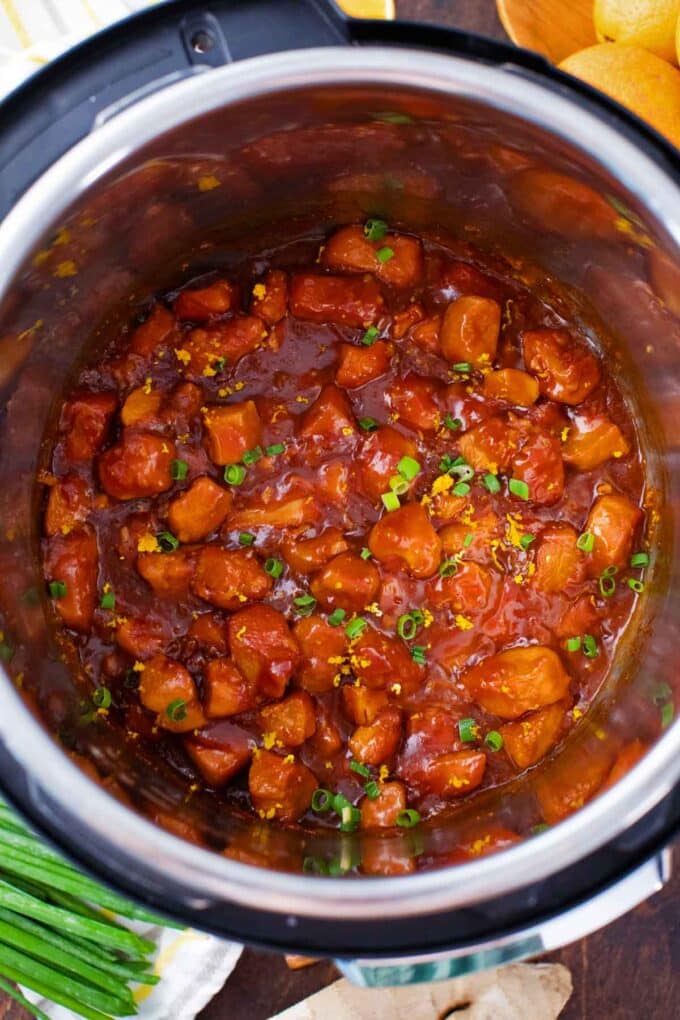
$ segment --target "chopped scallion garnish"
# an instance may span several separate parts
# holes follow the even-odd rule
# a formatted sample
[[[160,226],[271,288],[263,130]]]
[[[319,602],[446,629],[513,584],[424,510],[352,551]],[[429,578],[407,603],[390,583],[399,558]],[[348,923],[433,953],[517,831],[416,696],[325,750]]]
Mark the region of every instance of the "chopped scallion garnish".
[[[415,479],[421,470],[421,466],[419,462],[410,456],[406,455],[401,458],[397,466],[398,473],[408,482],[410,482]]]
[[[317,813],[324,813],[330,810],[333,806],[334,796],[332,792],[323,788],[317,788],[312,795],[311,806],[313,811]]]
[[[100,686],[95,689],[92,696],[92,701],[97,708],[108,709],[112,702],[112,698],[110,690],[105,686]]]
[[[346,804],[340,813],[341,822],[340,826],[340,830],[346,832],[354,831],[359,825],[361,821],[361,813],[360,809],[350,804]]]
[[[642,593],[645,589],[645,584],[641,581],[633,578],[628,578],[628,585],[634,592],[638,594]]]
[[[493,494],[498,493],[501,489],[501,485],[496,475],[489,472],[483,476],[483,483],[489,492]]]
[[[462,423],[461,419],[454,417],[448,412],[444,420],[444,426],[450,430],[454,431],[458,430],[462,427]]]
[[[496,752],[500,751],[504,745],[502,734],[496,730],[490,730],[485,737],[485,743],[491,751]]]
[[[156,536],[157,541],[163,553],[172,552],[179,548],[180,544],[179,540],[169,531],[163,531]]]
[[[276,558],[270,557],[265,561],[264,568],[266,573],[270,576],[275,579],[279,578],[282,574],[284,569],[284,565],[282,561]]]
[[[165,711],[166,716],[173,722],[181,722],[185,720],[187,716],[187,711],[186,702],[182,699],[175,699],[168,704]]]
[[[582,640],[580,636],[573,636],[568,638],[566,642],[566,648],[568,652],[574,653],[579,651],[581,647]]]
[[[594,545],[594,535],[589,532],[584,532],[578,537],[576,545],[578,549],[584,552],[588,553],[592,552]]]
[[[396,825],[402,828],[411,828],[417,825],[421,819],[420,813],[413,809],[405,809],[400,811],[396,818]]]
[[[412,659],[418,665],[427,665],[427,659],[426,654],[427,650],[426,646],[418,645],[413,645],[410,650]]]
[[[305,592],[305,594],[298,596],[294,599],[294,605],[299,615],[304,616],[309,616],[314,610],[316,606],[316,599],[311,595]]]
[[[479,737],[479,728],[474,718],[466,717],[458,721],[458,728],[460,740],[465,743],[477,741]]]
[[[616,589],[616,585],[615,576],[619,569],[615,566],[608,566],[602,573],[599,578],[599,590],[603,597],[611,597],[614,593]]]
[[[393,249],[388,246],[384,246],[376,251],[376,256],[378,260],[382,265],[388,262],[394,257],[395,253]]]
[[[399,475],[394,475],[389,480],[390,490],[397,496],[404,495],[408,492],[409,484],[407,480]]]
[[[367,547],[363,547],[360,552],[360,557],[364,560],[369,560],[372,555],[371,550]]]
[[[232,464],[225,467],[224,474],[224,479],[229,485],[240,486],[245,479],[247,473],[246,468],[239,464]]]
[[[382,494],[381,499],[386,510],[390,512],[397,510],[400,506],[399,498],[394,492],[390,491]]]
[[[363,228],[365,237],[370,241],[381,241],[388,231],[388,225],[384,220],[377,218],[372,218],[367,220]]]
[[[674,716],[674,706],[672,701],[670,701],[661,706],[661,725],[664,730],[672,723]]]
[[[526,551],[529,547],[535,540],[535,536],[528,533],[524,533],[520,538],[520,543],[522,550]]]
[[[67,593],[67,585],[65,581],[56,580],[49,583],[48,590],[51,598],[57,600],[66,597]]]
[[[188,472],[189,465],[186,461],[179,459],[174,459],[171,463],[170,470],[171,478],[176,481],[180,481],[186,479]]]
[[[474,536],[471,532],[466,534],[462,544],[464,548],[468,547],[472,544]]]
[[[249,466],[260,460],[263,456],[263,452],[261,446],[258,445],[254,448],[245,452],[242,458],[243,465]]]
[[[361,340],[362,344],[368,347],[372,346],[377,341],[379,334],[378,328],[374,326],[369,326],[366,330],[363,335]]]
[[[458,562],[454,559],[450,559],[443,561],[439,568],[439,573],[441,577],[446,578],[454,576],[458,570]]]
[[[412,640],[417,633],[418,623],[416,619],[412,613],[401,614],[397,622],[397,633],[403,640],[408,641]]]
[[[459,362],[453,364],[453,370],[460,373],[468,373],[472,371],[472,366],[470,362]]]
[[[591,658],[595,658],[599,654],[599,650],[596,639],[591,634],[585,634],[582,641],[583,645],[583,652],[586,657]]]
[[[246,532],[240,532],[238,536],[238,540],[240,545],[245,546],[252,546],[255,541],[255,537],[252,533]]]
[[[379,428],[379,424],[377,420],[371,417],[363,417],[359,419],[358,423],[361,429],[366,432],[374,432]]]
[[[280,455],[284,453],[286,448],[284,443],[275,443],[267,446],[265,450],[267,456],[275,456]]]
[[[357,774],[366,779],[370,778],[370,771],[368,767],[362,763],[352,759],[350,762],[350,770]]]
[[[632,555],[630,559],[630,567],[636,569],[643,568],[649,565],[650,559],[648,553],[644,552],[637,552]]]
[[[470,491],[470,487],[469,483],[464,481],[460,481],[453,487],[452,491],[455,496],[462,497],[468,495]]]
[[[365,793],[369,800],[373,800],[377,799],[380,795],[380,786],[375,780],[371,780],[365,784],[364,789]]]
[[[338,627],[343,621],[346,615],[345,609],[337,608],[329,615],[328,620],[329,625],[334,627]]]
[[[349,622],[345,628],[345,632],[348,639],[351,640],[358,638],[363,631],[368,625],[367,620],[362,617],[356,617]]]
[[[108,610],[114,610],[116,601],[115,595],[113,591],[103,592],[100,602],[101,609]]]
[[[529,486],[524,480],[518,479],[513,477],[509,479],[508,486],[511,493],[524,501],[529,499]]]

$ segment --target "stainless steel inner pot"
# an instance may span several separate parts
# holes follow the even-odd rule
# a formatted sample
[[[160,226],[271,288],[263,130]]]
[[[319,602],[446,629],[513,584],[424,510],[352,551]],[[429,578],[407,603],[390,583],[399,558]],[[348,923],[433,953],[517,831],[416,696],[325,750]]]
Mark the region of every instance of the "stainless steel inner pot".
[[[0,773],[6,792],[74,857],[123,888],[197,924],[268,944],[365,956],[398,955],[432,944],[426,929],[436,916],[441,943],[457,946],[457,965],[435,959],[435,971],[412,969],[410,979],[466,969],[560,944],[626,909],[661,883],[665,866],[656,859],[619,889],[617,903],[598,901],[555,927],[527,924],[531,905],[520,891],[547,897],[547,913],[560,914],[560,875],[631,831],[676,787],[680,771],[680,723],[674,723],[627,776],[551,830],[497,855],[398,878],[326,878],[275,870],[280,846],[348,852],[345,835],[278,835],[264,824],[213,817],[214,833],[247,842],[263,866],[239,862],[171,835],[112,797],[76,766],[29,709],[38,704],[51,729],[57,729],[78,688],[50,639],[37,559],[42,437],[63,384],[88,348],[104,343],[148,291],[211,267],[217,250],[226,266],[257,238],[263,247],[290,233],[379,213],[412,228],[435,230],[535,265],[536,285],[553,276],[565,285],[570,311],[602,340],[638,420],[648,461],[655,550],[648,585],[614,672],[572,741],[540,769],[461,813],[501,819],[535,801],[538,784],[575,760],[586,770],[636,734],[658,683],[673,684],[680,576],[676,537],[680,512],[680,327],[680,189],[673,161],[629,119],[582,93],[521,68],[413,49],[328,47],[259,58],[199,74],[111,110],[21,198],[0,229],[0,379],[5,391],[0,453],[0,600],[16,654],[1,678]],[[96,764],[135,796],[181,818],[195,810],[176,781],[110,733],[81,731]],[[502,916],[508,937],[472,939],[477,917],[502,902],[517,906]],[[436,855],[454,837],[436,824],[424,833],[424,852]],[[17,691],[17,671],[24,676],[30,696]],[[385,970],[377,980],[401,980],[404,976]]]

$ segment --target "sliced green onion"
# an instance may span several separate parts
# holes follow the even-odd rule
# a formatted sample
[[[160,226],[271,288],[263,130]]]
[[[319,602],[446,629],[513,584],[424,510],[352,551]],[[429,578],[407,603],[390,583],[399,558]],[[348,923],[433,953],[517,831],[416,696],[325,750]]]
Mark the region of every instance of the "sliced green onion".
[[[616,581],[613,579],[618,572],[618,568],[614,566],[608,566],[602,573],[599,578],[599,590],[603,597],[611,597],[614,593],[616,589]]]
[[[367,547],[363,547],[360,552],[360,557],[364,560],[369,560],[372,555],[371,550]]]
[[[510,478],[508,483],[509,491],[514,495],[523,500],[529,500],[529,488],[527,483],[523,480],[515,478]]]
[[[545,823],[538,823],[531,827],[529,831],[532,836],[538,835],[546,831],[550,828],[550,824],[543,822]]]
[[[181,699],[175,699],[168,704],[165,711],[166,716],[173,722],[180,722],[185,720],[187,716],[187,709],[185,700]]]
[[[470,491],[470,484],[464,481],[460,481],[454,486],[452,490],[453,494],[459,497],[466,496]]]
[[[330,810],[333,805],[334,796],[332,792],[324,788],[317,788],[312,795],[311,804],[312,810],[317,813],[324,813]]]
[[[57,580],[49,583],[48,588],[51,598],[57,600],[66,597],[67,593],[67,584],[63,581]]]
[[[411,656],[414,662],[419,665],[427,665],[427,660],[426,653],[427,649],[426,646],[415,645],[410,648]]]
[[[477,740],[479,736],[479,731],[478,726],[474,718],[468,717],[459,720],[458,725],[459,737],[462,742],[473,742]]]
[[[242,463],[247,466],[249,466],[260,460],[263,456],[263,452],[261,446],[258,445],[254,448],[245,452],[242,458]]]
[[[334,627],[338,627],[343,621],[346,615],[345,609],[337,608],[329,615],[328,620],[329,625]]]
[[[212,362],[212,366],[217,372],[221,372],[225,368],[226,364],[226,357],[218,357]]]
[[[415,637],[417,630],[418,624],[412,613],[407,613],[400,616],[397,622],[397,633],[403,640],[410,641]]]
[[[579,651],[581,647],[582,640],[580,636],[574,636],[567,639],[566,644],[566,648],[568,652],[574,653]]]
[[[270,557],[265,561],[264,568],[266,573],[270,576],[275,579],[279,578],[282,574],[284,569],[284,565],[282,561],[276,558]]]
[[[350,805],[350,801],[341,793],[337,793],[333,795],[333,802],[332,806],[336,814],[341,814],[343,808]]]
[[[348,639],[351,640],[358,638],[363,631],[368,625],[368,621],[362,617],[356,617],[347,624],[345,628],[345,632]]]
[[[366,221],[363,229],[364,235],[369,241],[379,241],[388,233],[388,225],[384,220],[377,218],[371,218]]]
[[[492,752],[498,752],[503,748],[504,742],[501,733],[495,730],[490,730],[485,737],[485,743]]]
[[[381,499],[386,510],[390,512],[397,510],[400,506],[399,498],[394,492],[390,491],[382,494]]]
[[[496,475],[487,472],[482,479],[484,485],[490,493],[495,494],[501,490],[501,485]]]
[[[171,477],[173,480],[180,481],[186,479],[188,472],[189,465],[186,461],[179,459],[175,459],[171,462],[170,471]]]
[[[596,639],[591,634],[585,634],[583,637],[583,652],[586,657],[591,658],[595,658],[599,654],[599,650]]]
[[[594,545],[594,535],[589,532],[584,532],[578,537],[576,545],[578,549],[584,552],[588,553],[592,552]]]
[[[340,813],[341,822],[340,826],[340,830],[346,832],[354,831],[359,825],[361,821],[361,813],[360,809],[350,804],[346,804],[342,809]]]
[[[366,432],[374,432],[379,428],[379,424],[377,420],[371,417],[366,416],[359,419],[358,423],[361,429]]]
[[[450,430],[454,431],[458,430],[462,427],[462,423],[461,419],[453,417],[449,412],[445,417],[444,422],[444,426]]]
[[[397,471],[406,481],[410,482],[414,480],[421,471],[421,465],[417,460],[407,455],[401,458],[397,466]]]
[[[364,789],[365,793],[369,800],[373,800],[377,799],[380,795],[380,786],[374,779],[365,784]]]
[[[524,533],[520,538],[520,543],[522,550],[526,551],[529,547],[535,540],[535,536],[528,533]]]
[[[163,531],[156,536],[157,540],[162,552],[166,553],[174,551],[179,548],[180,544],[179,540],[169,531]]]
[[[641,581],[633,578],[629,578],[627,583],[630,588],[636,593],[641,594],[645,589],[645,584]]]
[[[240,545],[245,546],[252,546],[255,541],[255,537],[252,533],[246,532],[240,532],[238,536],[238,540]]]
[[[379,334],[379,329],[374,326],[369,326],[363,334],[361,341],[362,344],[368,347],[372,346],[377,341]]]
[[[286,447],[284,443],[277,443],[266,446],[265,452],[267,456],[277,456],[283,454],[285,451]]]
[[[407,480],[399,475],[395,475],[390,478],[389,481],[390,488],[393,493],[398,496],[406,494],[409,489],[409,484]]]
[[[649,565],[650,559],[648,553],[644,552],[637,552],[632,555],[630,559],[630,566],[635,569],[639,568],[643,568]]]
[[[376,256],[378,260],[382,265],[390,261],[394,256],[394,250],[388,246],[384,246],[376,251]]]
[[[405,809],[400,811],[396,818],[396,825],[402,828],[411,828],[417,825],[421,820],[420,813],[413,809]]]
[[[96,707],[104,709],[108,709],[112,702],[112,698],[110,690],[104,686],[100,686],[95,689],[92,696],[92,700]]]
[[[453,370],[460,373],[468,373],[472,371],[472,366],[470,362],[459,362],[453,364]]]
[[[672,701],[669,701],[662,706],[661,711],[661,725],[663,729],[667,728],[673,720],[674,716],[674,706]]]
[[[114,610],[116,600],[114,591],[103,592],[100,602],[100,608],[107,610]]]
[[[240,486],[245,479],[247,473],[246,468],[239,464],[232,464],[225,467],[224,474],[224,479],[229,485]]]
[[[467,548],[472,544],[474,537],[472,533],[467,533],[463,541],[463,547]]]
[[[294,605],[299,615],[304,616],[310,616],[316,607],[316,600],[312,595],[305,593],[304,595],[298,596],[294,599]]]
[[[350,770],[364,778],[369,779],[370,777],[370,771],[368,767],[362,763],[352,759],[350,762]]]
[[[5,641],[0,642],[0,660],[6,663],[10,663],[14,657],[15,651],[14,647]]]
[[[458,570],[458,563],[454,558],[443,561],[439,568],[439,573],[441,577],[446,578],[454,576]]]

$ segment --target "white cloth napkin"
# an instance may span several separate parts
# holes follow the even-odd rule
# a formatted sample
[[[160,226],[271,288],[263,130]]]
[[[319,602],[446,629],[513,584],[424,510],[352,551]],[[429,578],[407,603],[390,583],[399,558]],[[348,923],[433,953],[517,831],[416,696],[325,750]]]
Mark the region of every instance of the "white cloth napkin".
[[[152,3],[147,0],[0,0],[0,99],[46,63],[94,32]],[[139,1017],[145,1020],[192,1020],[220,989],[234,968],[242,951],[242,947],[190,930],[182,932],[165,928],[137,925],[135,930],[156,943],[155,971],[163,978],[159,984],[151,988],[141,987],[136,990],[135,998],[139,1006]],[[71,1011],[47,1003],[25,989],[24,994],[54,1020],[74,1020]]]

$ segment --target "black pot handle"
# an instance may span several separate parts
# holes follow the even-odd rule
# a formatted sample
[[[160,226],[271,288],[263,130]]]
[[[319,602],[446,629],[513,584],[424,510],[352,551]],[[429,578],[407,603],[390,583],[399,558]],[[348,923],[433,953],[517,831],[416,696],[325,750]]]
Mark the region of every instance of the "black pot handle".
[[[0,103],[0,220],[31,183],[70,148],[89,133],[95,123],[109,118],[130,102],[191,73],[223,65],[239,59],[298,48],[350,44],[349,22],[332,0],[211,0],[208,10],[206,0],[170,0],[124,20],[95,35],[45,67]]]

